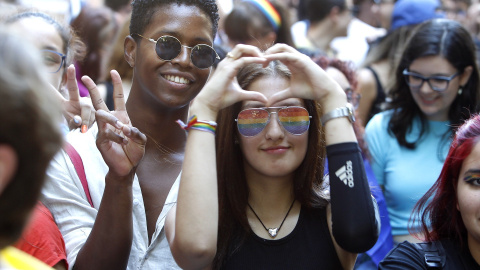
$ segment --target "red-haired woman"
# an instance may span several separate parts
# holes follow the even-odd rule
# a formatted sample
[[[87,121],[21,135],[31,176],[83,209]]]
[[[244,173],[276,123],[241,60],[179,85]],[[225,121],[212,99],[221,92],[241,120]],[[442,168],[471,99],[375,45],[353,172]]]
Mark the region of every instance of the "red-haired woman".
[[[433,258],[445,260],[443,269],[480,269],[480,224],[479,220],[480,210],[480,143],[480,115],[476,115],[459,128],[453,141],[446,160],[440,175],[433,187],[420,199],[415,208],[413,217],[422,221],[421,231],[433,252],[439,252]],[[380,264],[379,269],[427,269],[424,248],[419,248],[414,244],[405,242],[398,245]]]

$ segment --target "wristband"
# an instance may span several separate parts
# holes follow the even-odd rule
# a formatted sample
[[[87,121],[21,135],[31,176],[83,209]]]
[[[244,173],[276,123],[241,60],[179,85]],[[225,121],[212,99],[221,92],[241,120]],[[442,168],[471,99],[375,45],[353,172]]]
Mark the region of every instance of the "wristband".
[[[192,129],[209,132],[215,135],[215,134],[217,123],[213,121],[198,121],[196,115],[193,115],[189,120],[187,124],[180,120],[175,121],[180,125],[180,127],[188,132],[191,128]]]

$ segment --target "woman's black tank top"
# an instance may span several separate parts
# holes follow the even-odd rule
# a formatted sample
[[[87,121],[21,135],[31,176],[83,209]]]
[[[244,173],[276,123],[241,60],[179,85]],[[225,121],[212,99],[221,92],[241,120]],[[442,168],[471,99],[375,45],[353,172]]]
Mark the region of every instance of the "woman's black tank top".
[[[278,240],[267,240],[259,237],[252,232],[247,238],[241,247],[227,259],[224,269],[307,269],[342,269],[342,267],[334,247],[328,227],[326,217],[326,209],[312,208],[301,207],[299,219],[293,231],[287,236]]]

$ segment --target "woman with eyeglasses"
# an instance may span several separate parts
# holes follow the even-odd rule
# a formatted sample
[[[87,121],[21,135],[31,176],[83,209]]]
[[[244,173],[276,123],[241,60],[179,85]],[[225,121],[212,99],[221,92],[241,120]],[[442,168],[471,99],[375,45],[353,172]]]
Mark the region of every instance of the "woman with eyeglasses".
[[[419,201],[414,210],[413,218],[420,221],[422,225],[420,231],[425,237],[425,243],[417,244],[405,242],[400,244],[390,252],[380,264],[379,269],[440,269],[469,270],[480,269],[480,225],[478,221],[478,215],[480,207],[480,115],[475,115],[458,128],[443,167],[437,181]],[[413,233],[419,232],[416,227]]]
[[[177,204],[167,216],[166,233],[172,252],[179,266],[185,269],[203,269],[207,267],[214,269],[352,269],[358,252],[364,252],[374,245],[378,236],[379,222],[376,218],[376,207],[367,182],[360,152],[352,126],[353,110],[342,88],[307,56],[284,44],[277,44],[262,53],[254,46],[237,45],[219,65],[215,73],[191,105],[189,123],[179,123],[188,133],[185,157]],[[324,170],[325,154],[329,157],[330,189],[324,185]]]
[[[399,243],[406,240],[415,242],[419,240],[409,234],[407,225],[414,205],[432,185],[438,177],[446,156],[453,132],[473,113],[478,111],[479,87],[479,75],[475,59],[475,47],[469,33],[457,22],[445,19],[434,19],[418,26],[405,49],[395,73],[396,82],[391,92],[390,110],[377,114],[366,127],[366,139],[372,158],[372,166],[376,177],[384,192],[390,217],[394,242]]]
[[[76,36],[71,33],[69,27],[63,25],[47,14],[38,12],[21,12],[13,15],[6,19],[6,24],[11,30],[21,34],[24,43],[28,43],[39,49],[43,65],[37,66],[38,69],[45,68],[46,81],[50,83],[51,91],[63,104],[63,114],[68,122],[70,128],[77,128],[81,125],[89,126],[95,121],[90,101],[80,100],[75,80],[75,72],[73,67],[66,68],[76,58],[80,58],[83,45]],[[68,269],[68,264],[64,240],[55,222],[53,215],[44,204],[38,202],[34,209],[31,220],[27,225],[21,238],[15,243],[15,247],[33,256],[56,269]],[[68,133],[68,127],[63,122],[64,133]],[[68,88],[68,93],[64,92],[64,88]]]
[[[94,122],[94,114],[90,99],[80,98],[78,88],[75,77],[75,69],[72,64],[74,59],[79,60],[83,58],[85,49],[84,45],[68,26],[64,25],[49,15],[44,13],[31,11],[26,11],[11,16],[6,19],[6,24],[11,28],[20,33],[24,36],[26,41],[30,42],[42,52],[44,66],[49,74],[48,79],[54,91],[62,102],[64,110],[64,114],[68,127],[64,130],[75,129],[81,127],[82,131],[88,129]]]
[[[30,44],[39,49],[43,62],[43,66],[38,66],[39,69],[44,68],[47,75],[46,79],[51,85],[51,90],[63,104],[63,114],[68,124],[61,123],[65,134],[71,129],[75,129],[81,126],[86,128],[94,124],[94,114],[91,102],[87,99],[80,99],[75,79],[75,69],[67,66],[75,59],[80,59],[83,54],[83,43],[71,31],[69,27],[62,24],[49,15],[41,12],[26,11],[12,15],[6,19],[6,25],[14,31],[20,33],[25,42]],[[24,233],[15,246],[41,260],[55,269],[68,269],[68,264],[64,240],[49,209],[39,201],[35,208],[30,222],[25,229]]]

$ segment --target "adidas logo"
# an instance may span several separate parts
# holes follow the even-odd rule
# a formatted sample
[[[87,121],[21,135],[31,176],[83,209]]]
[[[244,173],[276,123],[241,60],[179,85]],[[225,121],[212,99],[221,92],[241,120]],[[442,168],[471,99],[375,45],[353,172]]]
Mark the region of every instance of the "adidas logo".
[[[352,165],[352,160],[351,162],[350,160],[345,163],[347,164],[343,166],[336,171],[335,174],[344,184],[350,186],[348,187],[353,188],[354,186],[353,174]]]

